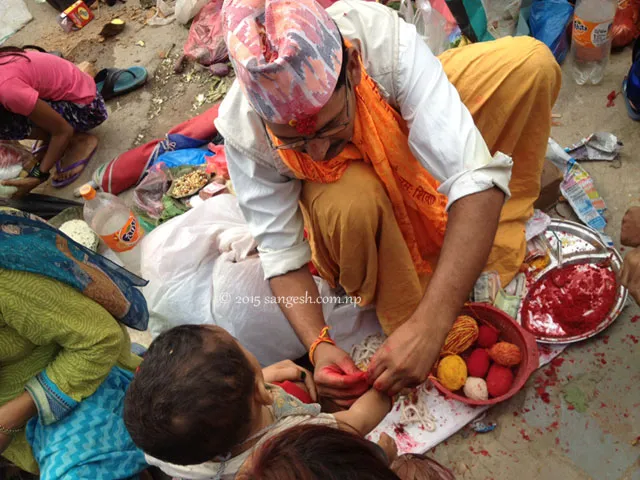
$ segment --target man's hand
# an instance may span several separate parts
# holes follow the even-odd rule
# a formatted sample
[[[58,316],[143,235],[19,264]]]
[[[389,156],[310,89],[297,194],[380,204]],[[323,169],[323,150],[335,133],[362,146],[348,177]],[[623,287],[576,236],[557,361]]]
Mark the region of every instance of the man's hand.
[[[357,368],[348,354],[338,347],[327,343],[322,343],[316,348],[314,358],[316,363],[314,374],[314,378],[320,396],[330,398],[338,405],[344,408],[352,404],[369,389],[366,374]]]
[[[626,246],[635,247],[633,248],[640,246],[640,207],[632,207],[627,210],[622,220],[621,231],[621,243]]]
[[[636,248],[625,256],[622,270],[620,276],[620,283],[627,288],[629,292],[636,302],[640,304],[640,248]]]
[[[436,331],[429,326],[435,322],[429,322],[424,319],[415,321],[412,317],[390,335],[382,346],[372,358],[368,372],[368,378],[376,390],[384,392],[391,396],[398,394],[401,390],[407,387],[412,388],[418,386],[426,380],[439,355],[440,349],[446,335]]]
[[[299,366],[290,360],[285,360],[269,366],[262,369],[264,379],[266,383],[271,383],[288,381],[293,382],[302,382],[306,387],[310,396],[315,403],[318,397],[317,390],[312,374],[307,370]]]
[[[30,177],[26,177],[21,179],[7,180],[2,181],[2,185],[7,186],[12,186],[18,189],[12,196],[12,198],[17,199],[23,198],[28,194],[35,188],[41,184],[41,182],[38,178]]]

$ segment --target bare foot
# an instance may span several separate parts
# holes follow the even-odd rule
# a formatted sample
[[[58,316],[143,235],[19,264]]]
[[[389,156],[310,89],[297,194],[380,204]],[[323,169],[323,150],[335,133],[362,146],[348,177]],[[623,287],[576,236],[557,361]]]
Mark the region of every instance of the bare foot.
[[[86,159],[93,153],[99,142],[97,137],[91,134],[85,133],[75,133],[70,142],[60,163],[63,170],[75,163]],[[83,171],[86,165],[78,165],[70,170],[60,173],[56,171],[53,177],[56,181],[62,181],[78,173]]]

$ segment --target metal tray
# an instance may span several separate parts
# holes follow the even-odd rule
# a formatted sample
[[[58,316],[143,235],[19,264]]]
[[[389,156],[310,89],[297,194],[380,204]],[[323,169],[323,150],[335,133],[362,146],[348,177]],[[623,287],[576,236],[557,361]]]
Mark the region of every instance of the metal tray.
[[[623,260],[619,252],[614,248],[609,248],[601,239],[597,232],[588,227],[571,221],[554,219],[544,234],[550,253],[550,262],[547,267],[530,278],[528,282],[528,286],[532,285],[549,274],[549,272],[561,265],[570,265],[580,263],[587,263],[598,264],[610,258],[611,262],[610,268],[617,274],[622,269]],[[579,335],[560,337],[543,336],[532,331],[538,342],[548,344],[566,344],[578,342],[595,336],[613,323],[626,305],[628,294],[627,289],[618,284],[616,300],[609,313],[594,329]],[[518,314],[517,320],[522,326],[521,309],[525,302],[523,298]]]

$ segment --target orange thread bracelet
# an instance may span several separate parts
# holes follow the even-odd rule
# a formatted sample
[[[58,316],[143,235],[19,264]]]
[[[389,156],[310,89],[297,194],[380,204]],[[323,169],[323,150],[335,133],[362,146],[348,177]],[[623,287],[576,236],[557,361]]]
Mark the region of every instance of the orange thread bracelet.
[[[321,331],[319,335],[316,339],[312,344],[309,350],[309,359],[312,365],[315,366],[315,362],[313,358],[314,353],[318,346],[322,343],[328,343],[335,346],[335,342],[331,339],[328,332],[331,328],[329,326],[325,326]]]

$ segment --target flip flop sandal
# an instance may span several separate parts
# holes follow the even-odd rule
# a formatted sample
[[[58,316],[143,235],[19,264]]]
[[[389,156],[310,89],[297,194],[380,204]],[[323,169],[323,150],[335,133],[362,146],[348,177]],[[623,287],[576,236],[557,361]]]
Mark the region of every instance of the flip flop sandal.
[[[140,87],[146,83],[148,76],[148,72],[144,67],[138,66],[134,66],[127,69],[123,69],[109,68],[101,70],[94,78],[96,84],[97,90],[102,96],[104,100],[108,100],[114,97],[128,93]]]
[[[75,168],[82,166],[83,168],[76,173],[62,180],[52,179],[51,185],[55,188],[61,188],[66,186],[72,183],[80,177],[86,166],[90,161],[94,155],[97,150],[97,145],[89,156],[85,159],[78,161],[67,167],[63,167],[60,162],[61,161],[56,162],[56,175],[67,173]]]
[[[32,146],[31,153],[34,157],[35,156],[39,153],[48,148],[48,144],[45,143],[40,141],[35,141]]]

